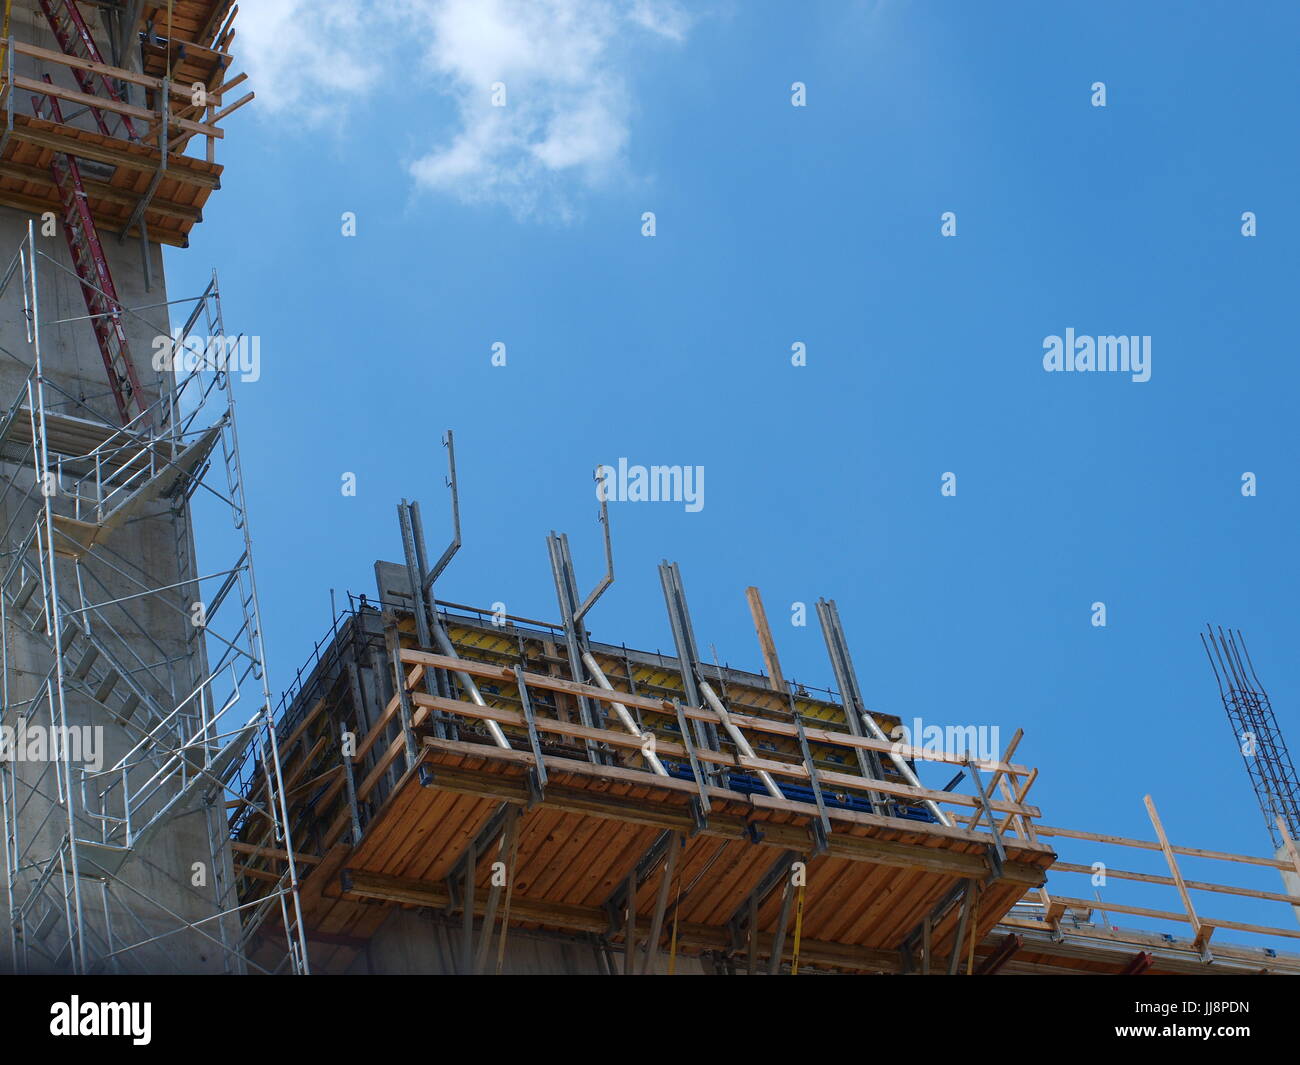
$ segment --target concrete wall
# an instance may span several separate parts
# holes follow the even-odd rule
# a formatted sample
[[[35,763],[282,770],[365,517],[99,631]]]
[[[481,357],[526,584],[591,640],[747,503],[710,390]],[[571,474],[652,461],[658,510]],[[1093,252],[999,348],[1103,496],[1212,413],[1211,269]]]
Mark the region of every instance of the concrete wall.
[[[40,218],[0,206],[0,263],[7,265],[34,219],[39,250],[53,260],[37,259],[41,318],[45,323],[40,350],[47,379],[71,398],[63,398],[51,387],[46,400],[52,409],[87,418],[89,410],[116,421],[116,410],[98,345],[87,321],[67,321],[87,315],[63,233],[40,236]],[[170,823],[120,871],[122,883],[109,888],[116,937],[135,942],[216,913],[213,864],[205,811],[200,809]],[[71,562],[62,562],[56,571],[64,599],[76,602],[79,577],[88,601],[102,602],[177,583],[179,552],[192,552],[192,539],[166,502],[157,502],[113,534],[101,559],[88,555],[78,575]],[[140,677],[168,708],[191,691],[199,673],[192,658],[188,609],[193,593],[171,592],[131,600],[125,607],[106,608],[96,628],[103,635],[106,624],[127,635],[114,646],[121,659],[155,667]],[[152,287],[146,290],[144,254],[138,239],[120,243],[114,233],[100,233],[119,297],[125,306],[162,305],[167,299],[160,247],[148,246]],[[41,686],[53,661],[47,641],[10,616],[4,629],[8,652],[6,722]],[[0,406],[6,407],[22,391],[35,356],[26,334],[21,285],[16,277],[0,300]],[[0,478],[16,485],[0,502],[0,545],[7,565],[38,514],[36,500],[21,502],[21,494],[35,482],[30,462],[11,452],[0,456]],[[133,955],[150,971],[220,972],[226,963],[217,944],[189,930]],[[166,307],[155,307],[125,322],[134,362],[147,392],[169,387],[150,367],[154,338],[170,330]],[[106,765],[111,765],[138,741],[139,731],[116,723],[91,699],[75,693],[69,697],[68,723],[102,726]],[[68,824],[46,818],[50,805],[38,796],[30,801],[19,824],[20,844],[32,853],[53,853]],[[12,31],[16,37],[53,49],[58,47],[32,0],[14,3]],[[100,937],[104,932],[103,879],[82,878],[83,902]],[[20,779],[47,792],[55,786],[49,764],[24,763],[16,767]],[[0,938],[0,970],[13,967],[6,934]],[[206,864],[207,886],[190,884],[195,862]],[[40,77],[34,63],[24,60],[17,65],[29,76]],[[0,892],[0,920],[9,925],[4,894]],[[94,29],[97,8],[82,6]],[[211,936],[220,934],[216,923],[204,926]],[[140,966],[126,960],[128,972]]]

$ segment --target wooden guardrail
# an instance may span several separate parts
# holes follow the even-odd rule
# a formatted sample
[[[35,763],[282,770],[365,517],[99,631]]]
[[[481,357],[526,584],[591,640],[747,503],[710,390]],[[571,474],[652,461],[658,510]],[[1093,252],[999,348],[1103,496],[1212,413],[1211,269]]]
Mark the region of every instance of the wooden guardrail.
[[[770,774],[818,791],[847,789],[864,793],[875,792],[910,803],[932,802],[963,811],[967,815],[956,823],[969,830],[978,830],[982,818],[993,835],[1012,824],[1030,839],[1032,822],[1041,812],[1024,800],[1037,771],[1010,761],[1019,732],[1003,759],[976,759],[935,750],[885,742],[802,723],[729,712],[721,713],[706,706],[685,706],[670,700],[636,695],[556,677],[417,650],[401,650],[404,691],[395,696],[359,746],[354,761],[359,764],[389,731],[390,724],[401,715],[404,696],[411,728],[422,728],[437,712],[514,729],[522,741],[530,732],[594,742],[631,752],[652,750],[654,754],[734,769]],[[668,722],[701,721],[725,730],[728,724],[750,738],[777,736],[810,744],[886,754],[893,751],[905,759],[965,766],[977,780],[980,772],[992,774],[988,788],[976,787],[980,794],[972,795],[819,768],[809,759],[788,760],[710,749],[693,742],[680,730],[670,738],[663,734],[669,730],[595,728],[551,715],[440,697],[419,689],[426,669],[439,669],[505,685],[565,694],[661,716]],[[357,789],[358,798],[364,799],[407,746],[404,734],[393,739]],[[1019,785],[1013,794],[994,797],[992,786],[1011,779]]]
[[[1283,874],[1294,873],[1300,883],[1300,855],[1284,824],[1279,820],[1287,858],[1267,858],[1174,845],[1170,843],[1151,796],[1145,796],[1145,805],[1157,839],[1152,841],[1059,828],[1041,824],[1034,826],[1038,835],[1085,841],[1104,845],[1161,853],[1169,870],[1168,876],[1114,868],[1104,861],[1092,866],[1058,861],[1051,868],[1051,874],[1100,875],[1122,881],[1147,883],[1175,889],[1181,909],[1167,910],[1058,894],[1050,883],[1027,893],[1026,900],[1042,906],[1044,922],[1055,928],[1068,911],[1085,914],[1094,911],[1143,917],[1187,926],[1194,947],[1205,952],[1216,929],[1221,929],[1300,940],[1300,929],[1270,926],[1203,916],[1192,897],[1192,892],[1240,897],[1300,907],[1300,895],[1249,888],[1186,878],[1178,861],[1179,856],[1278,869]],[[1071,934],[1087,935],[1086,930],[1070,928]]]
[[[28,44],[10,37],[6,46],[13,54],[64,67],[99,74],[153,91],[158,99],[157,109],[150,109],[11,73],[9,69],[0,70],[0,100],[11,109],[14,91],[23,91],[42,96],[52,96],[67,102],[136,119],[150,124],[149,138],[160,144],[159,129],[165,122],[169,130],[169,151],[180,152],[192,136],[204,136],[207,141],[207,160],[215,162],[215,141],[225,137],[219,122],[256,97],[250,91],[228,106],[222,107],[225,94],[247,79],[243,73],[216,87],[178,83]],[[203,115],[202,122],[186,115]],[[178,130],[180,135],[173,139],[170,133]]]

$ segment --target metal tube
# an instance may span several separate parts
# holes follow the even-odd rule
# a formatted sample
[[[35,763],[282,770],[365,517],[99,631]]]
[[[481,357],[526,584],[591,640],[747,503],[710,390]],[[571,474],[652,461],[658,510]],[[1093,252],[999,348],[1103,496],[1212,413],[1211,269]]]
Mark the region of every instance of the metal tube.
[[[616,715],[631,734],[639,738],[644,737],[647,733],[642,731],[624,704],[616,701],[611,703]],[[601,688],[611,692],[615,690],[590,652],[583,652],[582,659],[588,670]],[[648,752],[644,755],[656,774],[668,777],[668,772],[654,753]]]
[[[907,783],[914,787],[924,787],[915,773],[904,759],[891,749],[887,755],[899,773]],[[873,738],[882,742],[891,742],[869,713],[863,712],[860,716]],[[952,826],[951,820],[933,800],[925,799],[922,803],[938,820],[941,825],[948,827]]]
[[[432,620],[432,635],[442,654],[447,657],[454,658],[460,657],[457,653],[439,618],[435,616]],[[470,675],[457,669],[455,674],[470,696],[471,701],[483,708],[487,708],[487,704]],[[487,720],[486,724],[489,733],[498,747],[511,750],[511,744],[495,721]]]
[[[707,681],[699,680],[699,689],[705,700],[718,716],[725,730],[743,756],[751,759],[757,757],[745,736],[731,720],[728,712]],[[785,797],[773,778],[768,772],[758,769],[757,774],[770,794],[776,799],[784,799]]]

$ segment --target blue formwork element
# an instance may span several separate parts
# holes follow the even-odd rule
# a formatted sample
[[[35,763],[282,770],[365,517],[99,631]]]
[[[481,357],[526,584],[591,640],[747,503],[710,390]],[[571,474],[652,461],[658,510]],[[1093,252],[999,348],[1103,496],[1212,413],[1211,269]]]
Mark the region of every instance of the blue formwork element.
[[[870,800],[864,796],[839,793],[823,789],[822,794],[823,803],[827,808],[840,809],[869,813],[873,812]],[[932,813],[925,806],[910,806],[895,802],[889,802],[889,816],[901,819],[927,823],[938,823]],[[732,790],[743,794],[760,793],[766,794],[766,788],[758,777],[746,773],[728,772],[728,787]],[[787,781],[778,781],[778,787],[789,800],[813,805],[817,801],[811,788]],[[664,760],[664,766],[672,776],[687,780],[694,780],[689,766]]]

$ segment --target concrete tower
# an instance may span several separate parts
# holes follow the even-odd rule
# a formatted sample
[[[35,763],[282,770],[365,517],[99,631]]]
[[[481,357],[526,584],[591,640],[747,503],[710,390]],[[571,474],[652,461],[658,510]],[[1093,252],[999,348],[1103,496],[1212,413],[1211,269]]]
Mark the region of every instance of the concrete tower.
[[[278,811],[279,767],[264,727],[268,703],[225,343],[216,281],[200,296],[167,292],[161,244],[183,247],[222,171],[215,158],[221,119],[239,104],[227,52],[232,4],[218,0],[88,5],[66,0],[14,0],[5,10],[0,136],[0,509],[4,654],[4,891],[0,970],[245,972],[244,928],[278,926],[285,946],[293,939],[296,875]],[[236,914],[227,786],[238,775],[260,772],[268,783],[262,805],[238,813],[268,849],[286,856],[260,904]],[[227,531],[234,561],[196,555],[194,525]],[[302,953],[288,948],[283,965],[301,968]]]

